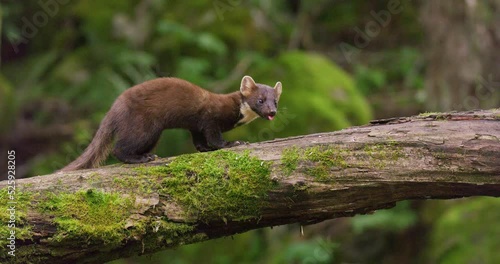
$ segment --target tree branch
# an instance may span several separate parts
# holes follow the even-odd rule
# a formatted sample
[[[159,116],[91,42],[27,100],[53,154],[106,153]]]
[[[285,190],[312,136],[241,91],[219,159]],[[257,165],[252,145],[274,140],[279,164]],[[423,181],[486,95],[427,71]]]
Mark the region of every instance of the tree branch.
[[[500,193],[500,108],[487,111],[433,114],[373,121],[370,125],[328,133],[306,135],[247,145],[221,151],[194,154],[159,160],[143,165],[115,165],[89,170],[35,177],[16,181],[16,223],[15,257],[10,256],[3,238],[2,247],[7,249],[0,258],[0,263],[98,263],[134,255],[149,253],[176,246],[239,233],[258,228],[295,223],[309,224],[341,216],[351,216],[394,206],[395,202],[410,199],[445,199],[481,195],[499,197]],[[0,230],[4,236],[9,235],[7,208],[3,206]],[[0,185],[2,201],[8,201],[7,181],[2,181]]]

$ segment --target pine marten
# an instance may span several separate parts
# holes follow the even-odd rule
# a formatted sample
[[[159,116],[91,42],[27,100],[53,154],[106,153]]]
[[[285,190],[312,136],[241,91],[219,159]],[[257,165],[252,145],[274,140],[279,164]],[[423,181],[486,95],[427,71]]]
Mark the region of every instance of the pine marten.
[[[67,171],[97,167],[109,155],[114,137],[115,141],[113,152],[114,156],[119,160],[125,163],[144,163],[154,160],[156,156],[150,153],[158,141],[163,130],[173,128],[182,128],[190,131],[195,148],[201,152],[209,151],[236,146],[244,143],[239,141],[228,142],[223,139],[222,133],[241,125],[248,124],[259,116],[272,121],[277,112],[278,103],[282,90],[282,84],[278,81],[274,87],[256,83],[250,76],[244,76],[241,82],[240,91],[227,94],[215,94],[189,82],[178,78],[157,78],[137,85],[123,92],[116,100],[102,121],[91,143],[85,150],[82,155],[65,167],[60,171]]]

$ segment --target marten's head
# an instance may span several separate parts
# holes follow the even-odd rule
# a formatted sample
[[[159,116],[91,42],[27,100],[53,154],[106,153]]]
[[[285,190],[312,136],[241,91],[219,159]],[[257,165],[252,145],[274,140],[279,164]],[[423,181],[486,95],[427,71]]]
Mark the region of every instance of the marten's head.
[[[241,82],[240,90],[243,96],[243,101],[240,110],[245,120],[244,123],[250,122],[258,116],[269,120],[273,120],[277,112],[278,103],[282,90],[282,86],[281,82],[277,82],[273,88],[263,84],[255,83],[253,79],[249,76],[244,76]]]

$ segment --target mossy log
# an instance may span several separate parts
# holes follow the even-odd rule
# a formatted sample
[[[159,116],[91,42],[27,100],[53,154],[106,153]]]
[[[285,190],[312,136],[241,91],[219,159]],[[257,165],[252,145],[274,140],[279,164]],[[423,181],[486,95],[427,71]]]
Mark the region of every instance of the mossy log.
[[[55,174],[17,180],[14,197],[15,205],[15,257],[9,255],[8,225],[10,204],[2,203],[1,229],[2,235],[0,263],[98,263],[139,254],[145,254],[181,245],[235,234],[259,228],[294,223],[309,224],[337,217],[351,216],[394,206],[397,201],[412,199],[446,199],[473,196],[500,196],[500,108],[495,110],[453,113],[430,113],[417,116],[373,121],[369,125],[328,133],[306,135],[241,146],[227,150],[184,155],[140,165],[114,165],[95,169]],[[9,201],[6,180],[0,183],[2,201]]]

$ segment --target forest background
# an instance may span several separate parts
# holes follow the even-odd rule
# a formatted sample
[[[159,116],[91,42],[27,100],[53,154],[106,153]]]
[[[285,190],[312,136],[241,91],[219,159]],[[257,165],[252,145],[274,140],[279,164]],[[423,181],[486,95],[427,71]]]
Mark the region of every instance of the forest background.
[[[278,115],[275,121],[258,120],[225,134],[226,139],[241,139],[253,142],[340,129],[365,124],[371,119],[412,115],[424,112],[495,108],[500,104],[500,0],[420,1],[398,0],[354,1],[249,0],[181,1],[143,0],[104,1],[90,0],[41,0],[37,1],[2,1],[0,11],[1,54],[0,69],[0,157],[4,161],[8,149],[16,149],[18,178],[52,173],[78,156],[88,144],[103,117],[116,97],[127,88],[149,79],[172,76],[185,79],[215,92],[229,92],[237,90],[242,75],[252,75],[257,82],[273,85],[278,80],[284,84]],[[500,199],[479,197],[446,201],[403,201],[392,209],[354,217],[337,219],[305,227],[303,237],[298,225],[257,230],[236,236],[182,247],[148,256],[119,260],[113,263],[196,263],[359,263],[500,263]],[[188,133],[180,129],[165,131],[155,153],[163,157],[195,152]],[[107,163],[117,162],[111,157]]]

